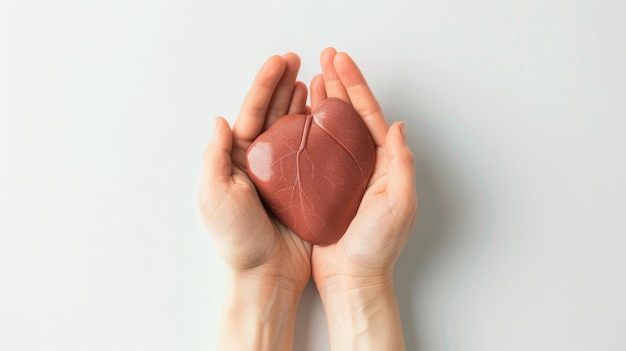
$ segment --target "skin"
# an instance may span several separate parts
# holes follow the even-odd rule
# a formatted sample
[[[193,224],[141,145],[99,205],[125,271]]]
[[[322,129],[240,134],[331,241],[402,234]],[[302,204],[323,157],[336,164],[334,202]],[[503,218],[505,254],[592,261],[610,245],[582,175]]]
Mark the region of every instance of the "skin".
[[[393,282],[393,267],[410,234],[417,212],[413,157],[405,142],[404,123],[398,122],[389,127],[378,103],[356,64],[347,54],[326,48],[320,56],[322,73],[313,79],[309,88],[313,107],[326,97],[338,97],[351,104],[363,119],[375,143],[377,158],[373,174],[357,214],[345,234],[337,243],[327,246],[313,246],[299,238],[266,212],[254,187],[246,173],[245,152],[253,140],[282,116],[289,113],[307,113],[311,109],[306,105],[307,86],[296,80],[301,61],[294,53],[271,57],[260,69],[246,98],[232,131],[224,118],[217,118],[214,138],[207,146],[204,154],[199,203],[204,221],[229,269],[229,281],[223,308],[219,342],[219,350],[292,350],[296,307],[305,286],[312,276],[321,295],[328,321],[331,350],[404,350],[404,342]]]

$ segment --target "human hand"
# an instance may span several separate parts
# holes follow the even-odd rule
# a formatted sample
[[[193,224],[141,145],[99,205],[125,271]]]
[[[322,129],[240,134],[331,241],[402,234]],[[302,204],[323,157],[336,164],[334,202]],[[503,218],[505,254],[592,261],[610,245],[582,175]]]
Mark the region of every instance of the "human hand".
[[[358,278],[385,280],[389,278],[395,262],[408,238],[417,213],[417,200],[415,188],[413,157],[405,142],[404,122],[394,123],[389,129],[379,105],[354,61],[345,53],[338,53],[330,47],[321,53],[322,74],[315,77],[311,84],[312,106],[326,97],[338,97],[350,103],[363,119],[374,141],[376,148],[376,165],[357,213],[343,237],[335,244],[327,246],[314,246],[313,251],[313,275],[318,288],[324,289],[333,284],[339,284]]]
[[[306,113],[307,86],[303,83],[295,81],[301,61],[294,53],[282,56],[272,56],[260,69],[249,92],[245,99],[232,131],[225,119],[217,118],[214,138],[205,149],[199,195],[199,205],[204,222],[230,271],[230,280],[225,307],[226,311],[220,336],[220,346],[227,349],[270,349],[274,350],[289,349],[292,343],[296,307],[303,289],[310,278],[310,265],[311,245],[302,240],[267,213],[246,171],[245,153],[249,146],[260,133],[268,128],[280,117],[289,113]],[[247,331],[255,335],[241,335]]]
[[[333,349],[386,349],[400,350],[404,347],[402,334],[393,287],[393,267],[410,234],[417,212],[417,201],[414,176],[414,164],[412,154],[405,141],[404,122],[396,123],[388,127],[380,106],[355,63],[347,54],[328,48],[321,53],[322,74],[315,77],[311,83],[311,95],[312,107],[327,97],[337,97],[349,102],[363,119],[374,141],[376,148],[376,161],[373,173],[357,213],[344,235],[337,243],[327,246],[314,246],[312,252],[312,274],[325,306]]]

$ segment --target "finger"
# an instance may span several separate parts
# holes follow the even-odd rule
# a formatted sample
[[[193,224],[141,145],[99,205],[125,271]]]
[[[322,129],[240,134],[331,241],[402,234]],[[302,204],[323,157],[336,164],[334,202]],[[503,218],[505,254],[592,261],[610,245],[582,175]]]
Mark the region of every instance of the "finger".
[[[327,48],[320,54],[320,60],[325,87],[327,96],[339,98],[349,103],[350,103],[350,98],[343,83],[337,73],[334,64],[334,58],[337,53],[334,48]]]
[[[395,214],[404,218],[408,215],[413,215],[417,207],[417,201],[415,183],[415,178],[414,159],[411,151],[407,145],[406,138],[405,126],[404,122],[395,122],[389,129],[385,142],[386,151],[389,158],[388,169],[388,174],[394,176],[389,176],[387,189],[389,205],[392,210]]]
[[[242,141],[249,142],[253,141],[260,133],[264,125],[269,105],[275,90],[284,73],[286,66],[284,58],[276,55],[269,58],[261,68],[257,74],[253,83],[243,103],[238,117],[232,131],[234,138]]]
[[[295,83],[292,96],[291,95],[291,100],[287,114],[304,114],[306,111],[306,103],[308,90],[306,84],[299,81]]]
[[[283,56],[286,64],[284,72],[280,81],[276,87],[269,106],[264,127],[266,129],[274,123],[279,118],[287,114],[290,104],[296,80],[301,63],[300,59],[295,53],[288,53]]]
[[[377,146],[383,146],[388,129],[383,113],[379,104],[358,67],[348,54],[342,52],[337,54],[334,58],[334,67],[344,86],[354,108],[363,119],[369,130]]]
[[[216,189],[223,187],[231,181],[232,168],[231,164],[232,134],[227,121],[221,117],[217,117],[216,122],[215,131],[213,139],[209,142],[205,149],[203,157],[202,165],[200,189],[200,203],[203,204],[210,202]]]
[[[325,86],[323,76],[320,74],[314,76],[312,80],[310,85],[311,97],[311,107],[314,108],[323,100],[327,98]]]

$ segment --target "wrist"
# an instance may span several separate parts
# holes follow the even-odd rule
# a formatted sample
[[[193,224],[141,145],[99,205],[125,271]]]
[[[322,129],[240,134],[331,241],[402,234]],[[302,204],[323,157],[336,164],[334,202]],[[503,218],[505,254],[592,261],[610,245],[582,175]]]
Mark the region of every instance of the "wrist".
[[[361,273],[357,275],[344,273],[330,275],[323,278],[319,277],[315,277],[316,286],[321,296],[328,296],[332,298],[337,295],[349,293],[364,292],[375,290],[384,290],[393,289],[393,273],[390,271],[380,271],[382,272]]]
[[[271,268],[271,273],[261,269],[252,269],[243,271],[235,270],[231,270],[228,275],[228,284],[227,289],[240,293],[245,291],[254,292],[255,299],[265,302],[269,296],[281,296],[281,303],[297,304],[304,289],[309,280],[291,278],[276,273],[279,269]]]
[[[344,316],[359,316],[360,313],[367,314],[372,309],[376,308],[379,303],[383,301],[391,301],[395,302],[395,293],[393,285],[393,279],[391,275],[386,276],[358,277],[335,277],[326,282],[322,287],[317,286],[319,293],[327,313],[332,313]]]
[[[296,312],[302,289],[298,291],[291,283],[282,281],[276,277],[259,276],[259,275],[239,272],[230,274],[222,311],[219,350],[291,350],[293,346],[293,337]]]
[[[332,350],[404,350],[404,343],[400,318],[391,274],[381,276],[350,278],[337,279],[327,284],[320,290],[320,294],[327,318]]]

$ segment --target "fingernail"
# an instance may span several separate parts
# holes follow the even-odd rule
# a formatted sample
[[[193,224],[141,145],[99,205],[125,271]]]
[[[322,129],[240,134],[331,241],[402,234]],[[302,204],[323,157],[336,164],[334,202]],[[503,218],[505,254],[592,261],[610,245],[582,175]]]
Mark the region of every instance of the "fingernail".
[[[400,121],[399,126],[401,134],[404,140],[406,141],[406,128],[405,123],[404,121]]]

